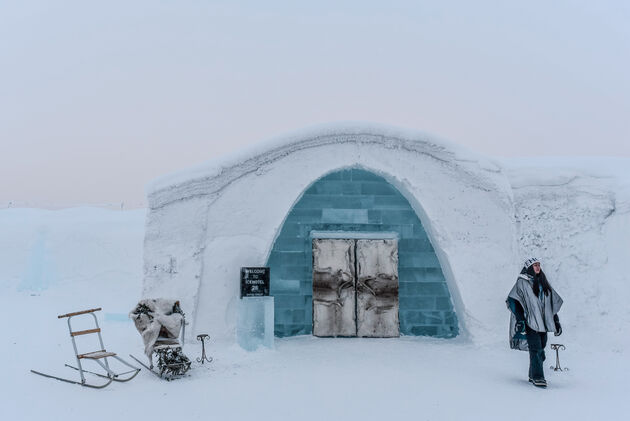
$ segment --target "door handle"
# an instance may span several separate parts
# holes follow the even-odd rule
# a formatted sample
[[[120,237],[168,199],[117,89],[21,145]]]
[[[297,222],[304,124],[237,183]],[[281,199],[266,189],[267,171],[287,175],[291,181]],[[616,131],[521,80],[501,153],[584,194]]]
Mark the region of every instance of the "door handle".
[[[342,307],[342,305],[339,299],[335,300],[315,299],[313,299],[313,303],[315,303],[326,306],[335,306]]]
[[[375,278],[368,278],[364,280],[366,281],[360,281],[356,282],[358,283],[357,289],[363,287],[369,291],[373,296],[376,296],[376,293],[373,288],[371,288],[367,282],[370,280],[372,280]]]
[[[337,289],[337,292],[340,297],[342,290],[350,288],[354,287],[353,286],[353,281],[346,281],[342,283],[341,283]]]

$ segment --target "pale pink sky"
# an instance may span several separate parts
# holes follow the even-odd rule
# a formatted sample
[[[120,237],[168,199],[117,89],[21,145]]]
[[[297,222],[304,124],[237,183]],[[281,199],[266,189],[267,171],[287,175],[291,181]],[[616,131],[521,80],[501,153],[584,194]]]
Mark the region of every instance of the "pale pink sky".
[[[291,130],[322,123],[355,120],[409,127],[435,134],[481,153],[500,156],[573,155],[630,156],[630,4],[623,1],[444,1],[361,1],[341,2],[243,1],[118,1],[25,1],[0,3],[0,145],[0,208],[17,205],[57,207],[80,204],[125,203],[128,208],[144,205],[144,186],[155,177],[196,164]]]

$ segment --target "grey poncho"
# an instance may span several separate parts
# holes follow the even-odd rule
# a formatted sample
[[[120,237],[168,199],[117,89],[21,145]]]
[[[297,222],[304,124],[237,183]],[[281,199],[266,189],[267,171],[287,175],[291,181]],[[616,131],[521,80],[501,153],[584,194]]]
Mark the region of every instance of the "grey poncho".
[[[533,277],[527,274],[520,274],[508,297],[513,299],[520,303],[523,308],[526,322],[530,329],[539,332],[556,332],[554,319],[554,315],[558,313],[563,303],[562,299],[552,287],[548,296],[542,293],[540,298],[533,292]],[[511,348],[525,351],[529,350],[526,337],[516,332],[516,318],[513,312],[511,312],[509,336]],[[507,302],[508,308],[510,308],[509,302]]]

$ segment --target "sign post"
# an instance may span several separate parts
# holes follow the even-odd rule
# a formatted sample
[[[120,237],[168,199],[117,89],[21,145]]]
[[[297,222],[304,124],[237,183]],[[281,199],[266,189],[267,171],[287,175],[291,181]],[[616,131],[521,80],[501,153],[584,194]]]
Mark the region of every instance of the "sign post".
[[[247,351],[253,351],[261,345],[270,348],[274,348],[274,298],[270,296],[270,267],[241,267],[241,298],[238,304],[237,339],[240,346]]]

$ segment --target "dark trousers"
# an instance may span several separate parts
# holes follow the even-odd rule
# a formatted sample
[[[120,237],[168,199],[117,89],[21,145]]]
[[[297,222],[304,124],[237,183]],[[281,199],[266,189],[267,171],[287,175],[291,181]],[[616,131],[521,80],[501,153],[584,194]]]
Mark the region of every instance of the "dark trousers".
[[[529,328],[529,325],[526,330],[526,336],[528,344],[530,360],[529,373],[529,377],[532,379],[544,379],[543,363],[546,359],[544,349],[547,343],[547,332],[537,332]]]

